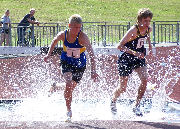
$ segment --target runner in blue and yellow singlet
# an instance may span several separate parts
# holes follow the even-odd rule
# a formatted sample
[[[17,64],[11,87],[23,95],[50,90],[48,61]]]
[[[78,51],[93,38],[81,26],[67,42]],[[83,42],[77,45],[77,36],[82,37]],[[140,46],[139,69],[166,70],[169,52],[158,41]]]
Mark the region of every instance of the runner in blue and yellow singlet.
[[[88,53],[90,58],[91,66],[91,78],[95,80],[97,79],[98,75],[96,72],[96,67],[94,58],[94,53],[88,37],[85,33],[81,31],[82,21],[82,19],[79,15],[75,14],[70,17],[69,22],[69,29],[64,31],[59,32],[55,38],[53,40],[50,48],[47,55],[44,57],[44,61],[47,62],[54,48],[60,40],[63,41],[63,50],[61,56],[61,60],[62,72],[66,82],[66,87],[64,93],[64,97],[66,102],[67,112],[67,121],[70,121],[72,116],[71,106],[72,98],[72,93],[74,89],[77,85],[81,79],[86,68],[86,58],[85,51],[86,49]],[[52,87],[52,89],[56,88],[57,87]]]

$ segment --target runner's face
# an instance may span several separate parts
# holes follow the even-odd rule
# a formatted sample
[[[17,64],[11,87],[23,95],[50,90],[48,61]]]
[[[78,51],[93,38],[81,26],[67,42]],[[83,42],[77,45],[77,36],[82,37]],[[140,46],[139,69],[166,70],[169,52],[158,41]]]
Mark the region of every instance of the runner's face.
[[[149,17],[145,18],[142,18],[141,22],[140,20],[141,26],[143,26],[144,28],[148,28],[150,24],[151,20],[151,18]]]
[[[81,27],[81,24],[74,23],[70,23],[72,24],[69,24],[69,28],[70,32],[77,35],[80,31]]]

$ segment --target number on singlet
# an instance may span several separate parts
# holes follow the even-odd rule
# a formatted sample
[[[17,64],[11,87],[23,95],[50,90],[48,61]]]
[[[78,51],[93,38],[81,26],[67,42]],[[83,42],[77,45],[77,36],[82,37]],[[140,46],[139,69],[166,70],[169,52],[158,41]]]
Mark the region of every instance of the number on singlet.
[[[80,58],[80,48],[68,48],[67,46],[67,56],[70,57],[76,58]]]
[[[138,43],[136,48],[141,48],[144,44],[145,42],[146,44],[146,38],[140,38],[139,40],[138,38]]]

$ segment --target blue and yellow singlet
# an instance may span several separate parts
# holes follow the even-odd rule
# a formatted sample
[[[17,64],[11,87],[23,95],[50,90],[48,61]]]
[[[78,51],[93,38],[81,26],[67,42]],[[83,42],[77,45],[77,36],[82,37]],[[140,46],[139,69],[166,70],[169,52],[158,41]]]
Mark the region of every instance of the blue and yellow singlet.
[[[61,60],[66,62],[68,64],[72,65],[76,67],[81,68],[86,66],[86,57],[85,52],[86,48],[80,44],[79,43],[78,39],[80,35],[81,31],[79,32],[77,37],[76,38],[75,42],[71,43],[67,40],[67,36],[68,30],[66,30],[65,33],[65,39],[63,45],[63,50],[61,56]]]

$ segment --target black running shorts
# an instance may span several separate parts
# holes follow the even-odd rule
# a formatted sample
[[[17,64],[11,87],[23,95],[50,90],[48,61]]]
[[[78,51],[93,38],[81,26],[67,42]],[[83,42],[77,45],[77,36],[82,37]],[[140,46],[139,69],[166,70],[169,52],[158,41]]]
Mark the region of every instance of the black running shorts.
[[[80,83],[79,82],[81,79],[86,68],[86,66],[81,68],[79,68],[70,64],[69,64],[65,61],[61,60],[62,72],[63,74],[67,72],[71,72],[72,74],[72,81],[73,79],[76,83]]]
[[[118,67],[119,75],[122,76],[129,76],[133,71],[133,70],[141,67],[146,66],[145,59],[140,59],[137,57],[136,57],[133,55],[125,53],[124,53],[119,57],[118,62]]]

